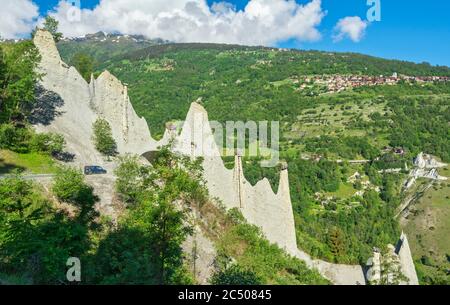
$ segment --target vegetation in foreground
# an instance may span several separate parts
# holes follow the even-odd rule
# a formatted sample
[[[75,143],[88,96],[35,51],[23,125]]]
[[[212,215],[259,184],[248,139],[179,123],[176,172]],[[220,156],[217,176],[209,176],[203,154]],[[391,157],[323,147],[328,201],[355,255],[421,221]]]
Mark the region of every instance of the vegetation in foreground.
[[[31,41],[24,41],[17,43],[0,43],[0,169],[0,173],[5,174],[17,169],[34,173],[52,173],[55,169],[52,158],[63,152],[65,144],[64,139],[61,135],[51,133],[43,134],[37,134],[28,122],[35,100],[36,84],[40,77],[36,71],[39,55]]]
[[[206,189],[200,179],[201,169],[199,161],[192,162],[185,158],[176,156],[163,148],[152,166],[140,165],[135,157],[125,156],[117,170],[118,178],[116,186],[126,205],[125,211],[119,218],[116,225],[109,220],[99,216],[94,207],[97,200],[92,187],[86,184],[82,173],[73,168],[61,168],[57,173],[49,195],[40,186],[19,176],[0,180],[0,270],[1,280],[10,283],[47,284],[66,284],[66,262],[69,257],[79,257],[83,265],[82,284],[193,284],[196,280],[188,270],[181,245],[196,225],[189,212],[192,207],[201,210],[208,205],[216,209],[217,215],[226,225],[226,233],[208,226],[216,235],[215,240],[220,249],[217,270],[212,279],[213,284],[266,284],[270,283],[285,284],[328,284],[317,272],[309,270],[302,262],[289,256],[276,246],[270,244],[256,227],[246,224],[242,216],[232,211],[227,215],[210,202]],[[127,194],[130,185],[141,185],[138,194]]]

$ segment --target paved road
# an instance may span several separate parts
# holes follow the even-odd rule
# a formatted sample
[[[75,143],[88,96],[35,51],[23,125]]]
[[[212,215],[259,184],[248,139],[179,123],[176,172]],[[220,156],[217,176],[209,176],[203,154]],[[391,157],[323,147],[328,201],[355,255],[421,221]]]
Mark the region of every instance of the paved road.
[[[350,164],[364,164],[372,162],[371,160],[348,160],[346,161]],[[344,161],[345,160],[340,160],[340,159],[335,161],[338,163],[343,163]]]
[[[347,160],[337,159],[339,160],[334,160],[334,162],[339,163],[347,162],[351,164],[364,164],[372,162],[372,160]],[[311,160],[311,158],[309,157],[302,157],[303,160]],[[331,159],[330,161],[332,161]]]
[[[56,175],[53,174],[29,174],[20,176],[26,180],[36,180],[52,178]],[[0,179],[5,179],[14,177],[14,175],[8,174],[2,174],[4,175],[0,175]]]

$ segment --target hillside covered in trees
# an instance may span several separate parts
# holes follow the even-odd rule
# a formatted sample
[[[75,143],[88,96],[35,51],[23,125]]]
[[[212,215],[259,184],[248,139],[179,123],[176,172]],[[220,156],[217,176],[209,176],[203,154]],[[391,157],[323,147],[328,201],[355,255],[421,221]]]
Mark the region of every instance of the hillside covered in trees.
[[[450,113],[450,82],[416,80],[412,77],[450,76],[450,68],[376,58],[359,54],[274,49],[270,48],[207,44],[163,44],[116,55],[97,65],[92,72],[106,68],[128,85],[131,100],[137,112],[146,118],[153,135],[162,136],[166,122],[184,119],[191,102],[200,98],[211,119],[219,121],[279,121],[281,128],[281,158],[288,162],[291,193],[294,208],[299,246],[312,255],[333,262],[353,264],[366,262],[375,247],[381,247],[396,240],[401,230],[394,216],[403,198],[402,187],[408,171],[389,174],[381,173],[384,169],[411,167],[413,158],[421,151],[433,154],[446,162],[450,161],[449,123]],[[400,80],[394,85],[362,86],[328,94],[322,84],[301,79],[328,76],[366,77],[407,76],[409,80]],[[246,158],[244,169],[247,179],[255,183],[263,177],[269,178],[275,191],[278,183],[278,168],[261,168],[257,158]],[[360,173],[364,178],[354,181],[348,179],[355,173]],[[347,161],[365,159],[371,161],[364,164],[354,164]],[[232,167],[232,159],[223,158]],[[402,150],[401,154],[394,153],[395,149]]]

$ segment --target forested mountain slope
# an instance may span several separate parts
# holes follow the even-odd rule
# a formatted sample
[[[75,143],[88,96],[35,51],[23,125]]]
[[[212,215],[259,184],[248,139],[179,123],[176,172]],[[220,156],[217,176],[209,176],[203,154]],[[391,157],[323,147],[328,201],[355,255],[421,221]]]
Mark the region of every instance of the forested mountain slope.
[[[104,62],[113,57],[125,54],[132,51],[141,49],[156,45],[167,43],[167,42],[161,39],[148,39],[141,35],[131,35],[109,34],[101,32],[77,38],[66,38],[59,42],[59,50],[66,63],[74,63],[74,57],[78,54],[85,54],[91,57],[96,65]]]
[[[419,152],[424,151],[435,155],[446,162],[450,161],[450,149],[448,124],[450,116],[450,82],[433,80],[432,76],[450,77],[450,68],[381,59],[358,54],[287,50],[254,47],[202,44],[168,44],[145,48],[111,57],[97,66],[108,70],[129,85],[129,95],[138,114],[145,117],[154,135],[162,136],[167,121],[183,120],[191,102],[200,98],[211,119],[221,121],[275,120],[281,123],[281,157],[288,162],[291,193],[295,214],[299,247],[316,257],[340,263],[365,263],[373,248],[396,242],[401,228],[394,217],[403,199],[402,187],[412,160]],[[256,182],[265,176],[271,180],[273,189],[277,188],[278,168],[261,169],[257,160],[248,158],[244,164],[245,176],[249,181]],[[361,78],[370,80],[368,84],[331,92],[329,78],[335,81],[341,78]],[[365,165],[346,162],[360,159],[369,160]],[[383,170],[397,168],[403,170],[387,174]],[[388,84],[383,79],[395,77],[394,84]],[[383,83],[373,86],[371,77]]]
[[[205,106],[212,118],[221,121],[229,120],[266,119],[286,121],[286,116],[291,122],[300,110],[317,101],[306,97],[317,96],[321,91],[320,85],[297,92],[298,86],[291,80],[306,75],[340,74],[349,75],[390,76],[394,73],[415,76],[433,75],[450,76],[450,69],[446,67],[434,67],[427,64],[415,64],[406,62],[385,60],[358,54],[287,50],[265,48],[207,44],[170,44],[155,46],[120,55],[100,64],[101,69],[108,69],[125,82],[130,84],[132,98],[139,112],[147,117],[153,131],[162,135],[164,124],[170,119],[182,119],[189,107],[190,102],[200,96],[204,99]],[[68,59],[69,55],[63,53],[63,59]]]

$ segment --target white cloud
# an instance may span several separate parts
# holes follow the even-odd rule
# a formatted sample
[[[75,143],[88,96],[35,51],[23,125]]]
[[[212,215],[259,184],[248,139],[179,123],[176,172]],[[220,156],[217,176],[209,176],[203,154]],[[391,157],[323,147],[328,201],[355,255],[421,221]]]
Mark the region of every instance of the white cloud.
[[[335,27],[335,31],[336,33],[333,38],[335,42],[340,41],[345,38],[350,38],[353,42],[358,42],[364,37],[366,28],[368,27],[368,22],[363,20],[357,16],[352,17],[346,17],[339,20]]]
[[[0,17],[0,35],[2,38],[6,38],[10,39],[23,37],[24,35],[29,34],[35,25],[35,21],[39,14],[38,11],[38,7],[30,0],[7,0],[1,2]]]
[[[92,10],[84,9],[80,11],[81,21],[72,21],[73,9],[67,2],[61,1],[51,14],[60,21],[60,30],[64,35],[69,37],[80,36],[98,31],[113,32],[118,32],[126,34],[142,34],[148,37],[159,37],[178,42],[201,42],[234,43],[252,45],[272,45],[280,41],[291,39],[302,41],[312,41],[320,39],[321,35],[317,28],[325,15],[321,7],[321,0],[312,0],[304,5],[297,4],[295,0],[250,0],[244,10],[238,10],[232,5],[226,2],[217,2],[210,8],[205,0],[101,0],[99,5]]]

